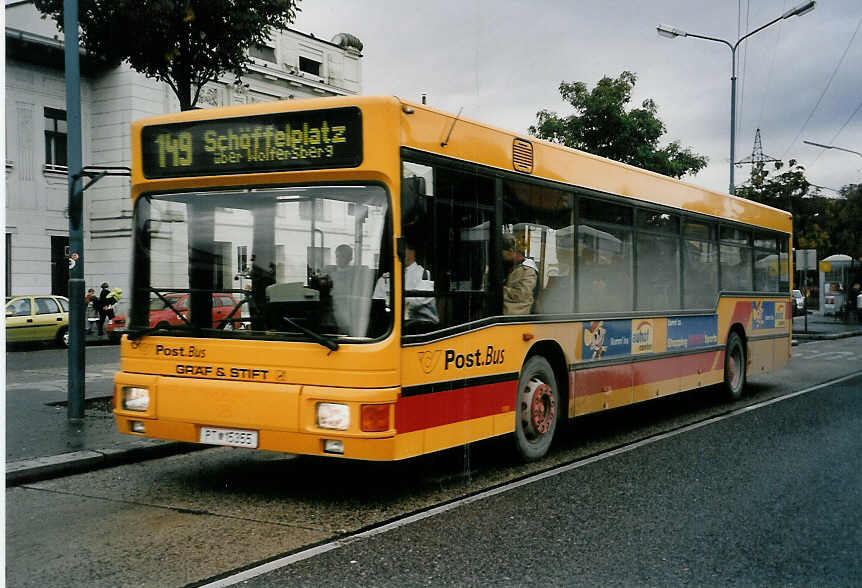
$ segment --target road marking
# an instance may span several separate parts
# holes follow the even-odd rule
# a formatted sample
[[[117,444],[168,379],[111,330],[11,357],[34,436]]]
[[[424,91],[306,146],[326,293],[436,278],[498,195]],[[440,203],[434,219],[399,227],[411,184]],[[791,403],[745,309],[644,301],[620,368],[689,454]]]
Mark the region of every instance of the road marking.
[[[794,348],[793,353],[793,357],[799,359],[811,360],[812,359],[828,361],[834,361],[839,360],[843,361],[856,359],[859,357],[856,353],[847,351],[823,351]]]
[[[526,485],[552,477],[674,437],[707,426],[827,387],[862,375],[862,370],[795,392],[738,409],[613,449],[518,480],[451,502],[357,533],[280,558],[268,562],[202,585],[201,588],[220,588],[234,585],[288,566],[299,561],[305,560],[371,537],[459,508]]]

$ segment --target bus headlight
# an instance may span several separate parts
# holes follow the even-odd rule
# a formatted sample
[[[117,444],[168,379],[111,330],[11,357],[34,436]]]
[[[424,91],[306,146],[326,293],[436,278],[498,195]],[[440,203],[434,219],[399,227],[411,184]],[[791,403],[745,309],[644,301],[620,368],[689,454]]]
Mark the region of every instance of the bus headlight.
[[[122,386],[122,408],[125,410],[140,412],[144,412],[148,411],[150,398],[148,389],[134,386]]]
[[[350,423],[350,416],[349,407],[343,404],[327,403],[317,403],[317,426],[321,428],[340,430],[348,430]]]

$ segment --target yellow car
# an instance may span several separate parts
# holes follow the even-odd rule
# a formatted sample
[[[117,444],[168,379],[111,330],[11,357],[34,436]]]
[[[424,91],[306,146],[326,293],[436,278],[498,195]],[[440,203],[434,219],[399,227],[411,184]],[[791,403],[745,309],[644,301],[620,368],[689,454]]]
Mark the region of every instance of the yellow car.
[[[69,337],[69,302],[66,297],[55,295],[20,295],[6,298],[6,337],[7,343],[38,342],[42,341],[53,342],[62,347],[68,347]]]

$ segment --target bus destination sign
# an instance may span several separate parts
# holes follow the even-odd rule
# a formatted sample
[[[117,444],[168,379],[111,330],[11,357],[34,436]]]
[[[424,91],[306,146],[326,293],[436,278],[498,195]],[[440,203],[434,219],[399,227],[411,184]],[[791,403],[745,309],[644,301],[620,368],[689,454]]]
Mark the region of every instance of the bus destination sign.
[[[280,113],[149,126],[143,128],[141,135],[143,173],[149,179],[177,177],[299,170],[358,166],[362,160],[362,123],[360,110],[356,106],[334,109]]]

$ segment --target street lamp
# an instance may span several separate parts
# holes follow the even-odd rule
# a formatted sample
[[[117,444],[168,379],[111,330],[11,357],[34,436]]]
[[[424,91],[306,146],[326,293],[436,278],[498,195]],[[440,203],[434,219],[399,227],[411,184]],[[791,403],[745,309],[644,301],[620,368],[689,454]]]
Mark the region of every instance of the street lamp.
[[[735,51],[743,40],[779,21],[790,17],[803,15],[813,10],[816,4],[815,0],[811,0],[787,11],[779,17],[752,31],[741,37],[733,44],[726,40],[687,32],[668,25],[661,24],[656,27],[659,35],[670,38],[681,37],[692,37],[722,43],[726,45],[732,50],[731,101],[731,123],[730,146],[730,185],[729,190],[730,194],[734,194],[735,134],[735,118],[736,78],[736,64]]]
[[[807,140],[803,140],[803,143],[819,147],[826,149],[834,149],[856,154],[862,157],[862,153],[852,150],[844,148],[831,145],[827,145],[813,142]]]

